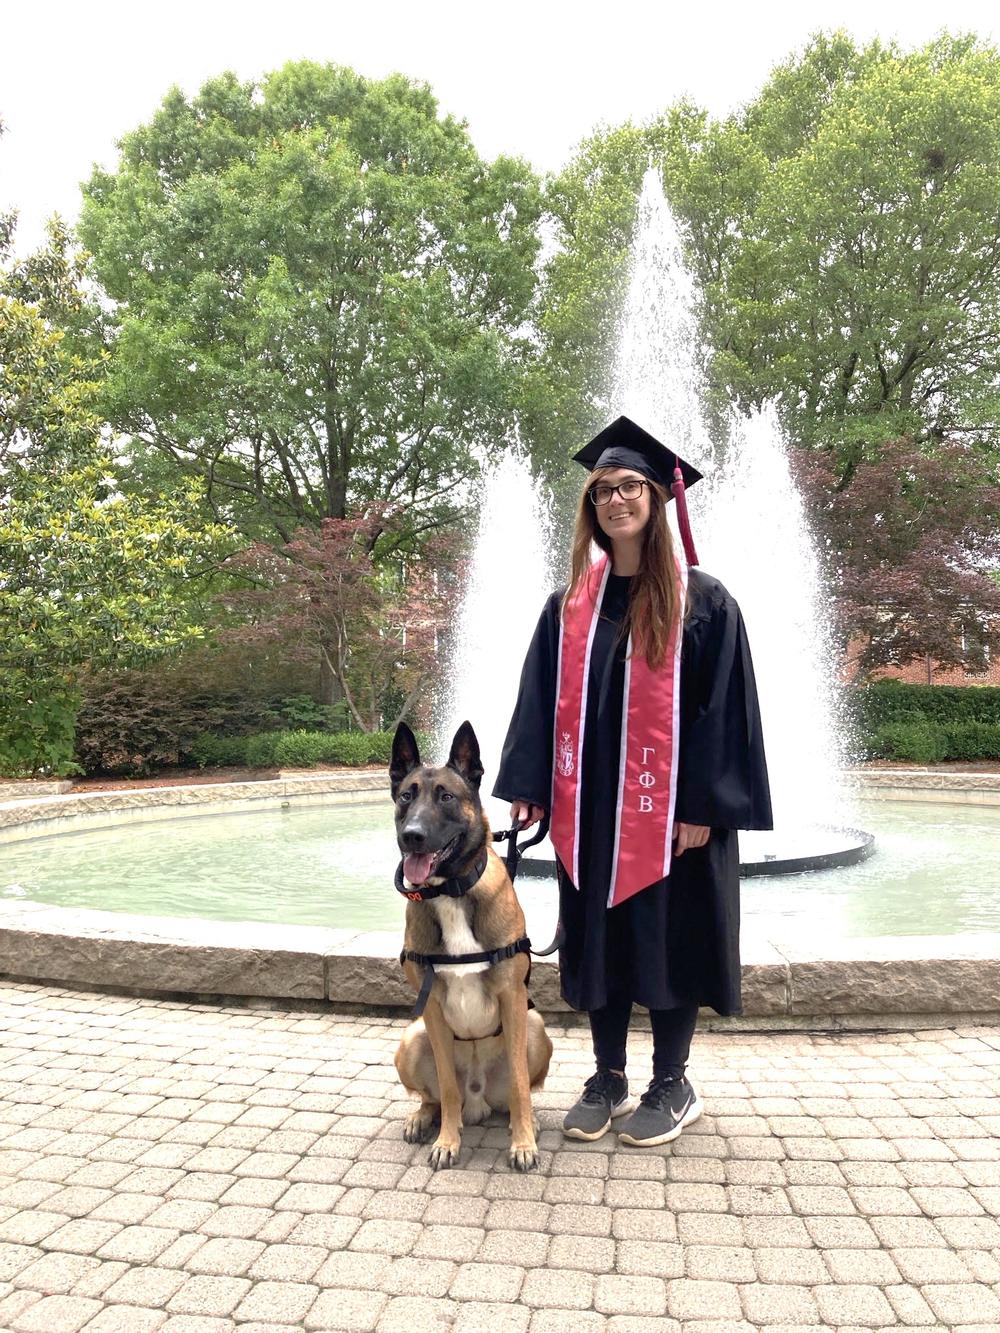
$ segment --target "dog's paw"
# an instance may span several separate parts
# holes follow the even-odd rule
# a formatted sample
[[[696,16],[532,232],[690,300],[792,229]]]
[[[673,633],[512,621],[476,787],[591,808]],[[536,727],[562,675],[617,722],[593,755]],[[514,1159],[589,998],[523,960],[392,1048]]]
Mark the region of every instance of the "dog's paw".
[[[428,1161],[432,1169],[436,1171],[450,1168],[458,1162],[460,1150],[460,1141],[448,1142],[439,1138],[433,1147],[429,1156]]]
[[[427,1141],[433,1131],[435,1119],[422,1114],[418,1111],[410,1115],[404,1122],[403,1133],[404,1141],[411,1144],[419,1144]]]
[[[538,1169],[539,1159],[536,1146],[532,1143],[523,1145],[511,1145],[508,1154],[508,1164],[511,1169],[522,1172],[528,1172]]]

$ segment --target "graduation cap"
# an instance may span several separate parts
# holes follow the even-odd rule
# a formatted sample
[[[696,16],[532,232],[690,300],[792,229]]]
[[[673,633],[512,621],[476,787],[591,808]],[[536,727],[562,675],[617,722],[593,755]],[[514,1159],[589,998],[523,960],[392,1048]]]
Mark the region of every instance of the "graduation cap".
[[[676,500],[678,524],[688,564],[697,566],[698,560],[691,532],[685,497],[685,489],[702,479],[701,473],[626,416],[619,416],[572,457],[590,471],[605,467],[628,468],[663,485]]]

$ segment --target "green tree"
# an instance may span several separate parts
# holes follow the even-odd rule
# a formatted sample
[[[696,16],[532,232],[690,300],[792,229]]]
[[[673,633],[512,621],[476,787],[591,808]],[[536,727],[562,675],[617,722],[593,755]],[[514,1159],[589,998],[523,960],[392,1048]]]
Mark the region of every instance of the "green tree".
[[[176,473],[201,477],[216,513],[255,538],[289,539],[298,528],[358,514],[373,504],[406,509],[410,521],[396,543],[447,522],[460,510],[462,483],[477,472],[477,448],[508,436],[527,345],[520,332],[533,295],[540,191],[527,165],[502,156],[490,165],[478,158],[463,124],[441,115],[429,88],[397,76],[371,82],[344,68],[301,62],[287,65],[257,85],[227,74],[212,80],[191,101],[173,89],[151,121],[123,139],[117,171],[96,171],[86,189],[80,232],[93,257],[93,272],[115,305],[107,330],[111,358],[103,400],[110,422],[133,438],[138,476]]]
[[[90,463],[69,470],[60,466],[17,470],[0,502],[0,621],[5,629],[0,645],[0,763],[8,772],[71,771],[79,680],[83,672],[137,665],[205,633],[192,612],[191,582],[209,576],[224,553],[225,531],[202,524],[200,495],[190,490],[170,499],[147,500],[117,493],[110,463],[96,455]]]
[[[171,499],[122,495],[119,471],[99,436],[101,421],[95,404],[101,363],[72,348],[91,316],[79,286],[80,263],[58,218],[50,224],[47,246],[19,263],[10,258],[15,218],[9,214],[0,224],[0,626],[0,773],[62,772],[71,770],[79,678],[89,669],[141,662],[202,633],[191,593],[222,552],[224,532],[204,523],[202,501],[189,485]]]
[[[1000,324],[1000,54],[972,37],[942,37],[913,53],[876,42],[861,49],[839,32],[815,37],[801,54],[776,69],[756,100],[719,122],[689,104],[677,104],[650,126],[594,136],[550,190],[564,254],[550,264],[542,304],[546,356],[559,368],[568,360],[556,334],[594,300],[598,312],[585,315],[579,355],[588,367],[588,392],[607,362],[614,321],[605,313],[621,279],[638,181],[649,153],[661,165],[667,196],[681,220],[703,297],[702,316],[717,399],[751,405],[775,398],[793,442],[833,449],[844,485],[861,459],[884,442],[908,435],[930,447],[947,436],[962,435],[993,449],[1000,443],[1000,396],[995,367]],[[603,239],[601,218],[616,218]]]

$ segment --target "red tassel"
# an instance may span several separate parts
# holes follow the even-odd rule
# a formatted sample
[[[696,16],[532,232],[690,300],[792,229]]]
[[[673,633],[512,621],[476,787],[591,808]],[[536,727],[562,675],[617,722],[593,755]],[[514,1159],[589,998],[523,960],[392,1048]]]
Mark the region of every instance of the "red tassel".
[[[678,465],[674,471],[674,479],[670,489],[676,501],[678,525],[688,565],[697,566],[699,562],[692,535],[686,502],[685,487],[681,469]]]

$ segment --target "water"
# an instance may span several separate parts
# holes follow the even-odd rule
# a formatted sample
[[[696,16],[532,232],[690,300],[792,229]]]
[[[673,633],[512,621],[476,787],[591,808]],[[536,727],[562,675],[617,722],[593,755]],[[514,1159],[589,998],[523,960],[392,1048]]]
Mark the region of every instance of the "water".
[[[629,287],[621,322],[610,415],[625,413],[706,474],[688,495],[692,527],[702,569],[720,579],[740,605],[752,647],[768,762],[776,829],[770,845],[782,856],[787,834],[807,823],[856,823],[838,778],[844,748],[834,723],[833,692],[837,660],[826,622],[818,564],[803,507],[789,469],[787,447],[773,410],[730,414],[726,439],[713,441],[703,416],[703,357],[695,318],[696,290],[682,258],[681,239],[656,169],[646,172],[639,204]],[[677,550],[681,551],[672,504],[669,508]]]
[[[0,846],[0,897],[135,913],[402,931],[404,902],[392,886],[397,859],[389,801],[370,804],[222,814],[105,830],[88,830]],[[1000,931],[1000,896],[996,891],[996,867],[1000,862],[1000,809],[866,801],[861,819],[877,836],[877,853],[863,864],[810,875],[753,879],[742,882],[743,920],[748,933],[811,943],[854,937]],[[550,941],[557,917],[555,884],[526,877],[517,883],[532,939],[542,947]]]
[[[437,734],[436,753],[426,757],[443,763],[458,725],[467,718],[474,726],[488,774],[481,787],[488,813],[496,828],[508,825],[507,807],[488,797],[516,698],[522,664],[544,600],[554,586],[550,555],[550,517],[540,486],[534,482],[528,464],[512,449],[485,476],[479,511],[479,525],[470,575],[457,624],[454,649]]]

